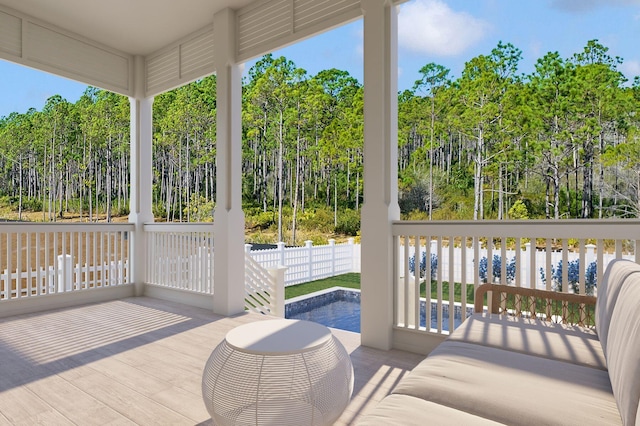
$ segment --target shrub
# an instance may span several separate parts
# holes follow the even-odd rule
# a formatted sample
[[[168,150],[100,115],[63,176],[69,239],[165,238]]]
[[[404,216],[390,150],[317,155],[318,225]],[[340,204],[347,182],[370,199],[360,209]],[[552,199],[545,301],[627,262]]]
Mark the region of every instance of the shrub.
[[[335,228],[335,232],[341,234],[352,236],[356,236],[360,230],[360,212],[349,209],[347,209],[339,215],[338,219],[338,223]]]
[[[334,230],[334,222],[333,213],[323,208],[318,208],[314,210],[308,209],[303,213],[298,216],[298,222],[299,228],[302,228],[319,232],[330,233]]]
[[[275,216],[273,212],[268,211],[266,212],[260,211],[248,218],[247,223],[248,227],[252,229],[258,229],[263,230],[267,229],[275,223]]]
[[[161,203],[155,203],[152,207],[152,211],[155,218],[164,219],[166,220],[167,216],[167,213],[165,208],[163,204]]]
[[[500,280],[502,271],[501,256],[499,255],[494,255],[492,262],[492,271],[493,281]],[[516,261],[515,256],[506,264],[506,277],[507,283],[511,283],[514,281],[516,272]],[[479,277],[484,283],[488,282],[488,261],[486,257],[482,257],[479,262]]]
[[[23,208],[24,210],[37,211],[41,211],[43,206],[42,203],[41,199],[37,198],[27,198],[23,200]]]
[[[525,203],[521,200],[517,200],[508,211],[508,215],[510,219],[529,219],[529,215],[527,207]]]
[[[580,268],[580,259],[576,259],[567,263],[567,274],[568,286],[575,294],[579,294]],[[597,284],[597,262],[590,263],[585,270],[585,291],[588,296],[593,294]],[[552,290],[561,292],[563,288],[563,263],[561,259],[555,267],[552,265],[551,270]],[[546,284],[546,278],[544,269],[541,266],[540,271],[542,281]]]
[[[437,272],[438,264],[437,255],[432,252],[430,257],[431,275],[431,280],[435,280]],[[424,276],[426,273],[426,251],[423,251],[422,254],[419,267],[420,276]],[[415,254],[409,258],[409,269],[412,274],[415,274]]]

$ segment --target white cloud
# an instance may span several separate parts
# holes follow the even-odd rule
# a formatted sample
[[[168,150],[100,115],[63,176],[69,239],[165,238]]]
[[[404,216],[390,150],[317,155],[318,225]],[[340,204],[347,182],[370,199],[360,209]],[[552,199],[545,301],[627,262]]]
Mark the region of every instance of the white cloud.
[[[640,60],[625,60],[622,64],[620,64],[619,69],[630,81],[636,76],[640,76]]]
[[[482,39],[490,28],[488,23],[465,12],[458,12],[453,10],[441,0],[417,0],[402,7],[399,17],[399,45],[404,48],[419,53],[441,56],[454,56],[462,53],[467,49]]]

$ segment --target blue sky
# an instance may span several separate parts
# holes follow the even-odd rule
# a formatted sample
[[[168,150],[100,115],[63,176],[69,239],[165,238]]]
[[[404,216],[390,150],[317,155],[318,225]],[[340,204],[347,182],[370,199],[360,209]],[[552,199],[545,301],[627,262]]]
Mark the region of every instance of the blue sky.
[[[640,0],[413,0],[402,5],[399,17],[399,90],[409,89],[419,77],[419,69],[430,61],[449,67],[454,78],[459,76],[466,61],[480,54],[488,54],[500,41],[512,43],[524,52],[519,72],[528,73],[532,71],[536,60],[551,51],[558,51],[565,59],[581,51],[589,40],[596,39],[609,49],[609,55],[622,57],[624,61],[619,69],[630,79],[640,74]],[[362,21],[357,21],[275,52],[275,56],[283,55],[312,75],[323,69],[332,68],[345,69],[362,82]],[[58,93],[71,102],[77,101],[87,86],[36,71],[0,60],[0,117],[15,112],[25,112],[31,107],[41,110],[48,97]],[[247,69],[256,61],[246,63]]]

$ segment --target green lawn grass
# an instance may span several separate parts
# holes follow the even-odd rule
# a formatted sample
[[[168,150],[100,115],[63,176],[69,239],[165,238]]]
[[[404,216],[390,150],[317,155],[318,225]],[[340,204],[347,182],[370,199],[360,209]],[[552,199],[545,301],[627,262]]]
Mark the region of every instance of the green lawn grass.
[[[285,299],[287,299],[307,294],[336,286],[359,289],[360,287],[360,273],[348,273],[328,278],[291,286],[285,287]]]
[[[303,295],[333,287],[338,286],[357,289],[360,289],[360,273],[349,273],[328,278],[291,286],[285,288],[285,298],[287,299]],[[472,284],[468,284],[466,289],[467,297],[467,303],[473,304],[474,296],[474,288]],[[456,303],[461,301],[461,283],[455,283],[454,291]],[[442,282],[442,290],[443,300],[448,300],[449,292],[449,282]],[[431,285],[431,299],[437,299],[437,282],[433,281]],[[424,283],[421,286],[421,297],[426,297],[426,287]]]
[[[467,303],[474,304],[474,288],[473,284],[467,284],[466,289],[466,296]],[[454,283],[454,302],[461,302],[462,285],[459,283]],[[444,281],[442,283],[442,296],[443,300],[449,300],[449,283]],[[438,291],[438,285],[436,281],[431,281],[431,299],[437,299]],[[421,297],[426,297],[426,288],[425,283],[421,283]]]

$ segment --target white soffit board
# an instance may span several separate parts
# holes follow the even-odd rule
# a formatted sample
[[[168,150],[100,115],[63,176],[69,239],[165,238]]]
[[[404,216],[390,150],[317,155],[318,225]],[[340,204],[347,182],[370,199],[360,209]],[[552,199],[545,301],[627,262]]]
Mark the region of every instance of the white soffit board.
[[[22,20],[18,17],[9,14],[2,11],[0,11],[0,51],[13,56],[21,56],[22,50]]]
[[[211,25],[191,35],[185,39],[155,53],[146,58],[146,73],[147,77],[146,96],[152,96],[185,84],[214,72],[214,41],[213,26]]]
[[[27,36],[23,51],[25,60],[41,64],[46,68],[62,71],[66,75],[76,77],[82,81],[94,82],[95,86],[116,88],[118,92],[129,92],[129,66],[130,58],[125,55],[120,55],[100,48],[62,33],[28,21],[25,28]]]
[[[297,42],[314,35],[360,18],[362,14],[361,4],[360,0],[259,0],[238,10],[237,15],[237,61],[242,62],[252,58]],[[400,5],[408,0],[392,0],[393,5]]]
[[[131,93],[130,77],[132,64],[132,57],[74,34],[21,14],[12,10],[0,8],[0,58],[84,83],[127,95]]]
[[[281,48],[318,33],[322,32],[351,21],[360,17],[362,13],[359,0],[260,0],[239,10],[237,16],[238,39],[237,48],[237,56],[239,61],[244,61],[276,49]]]

